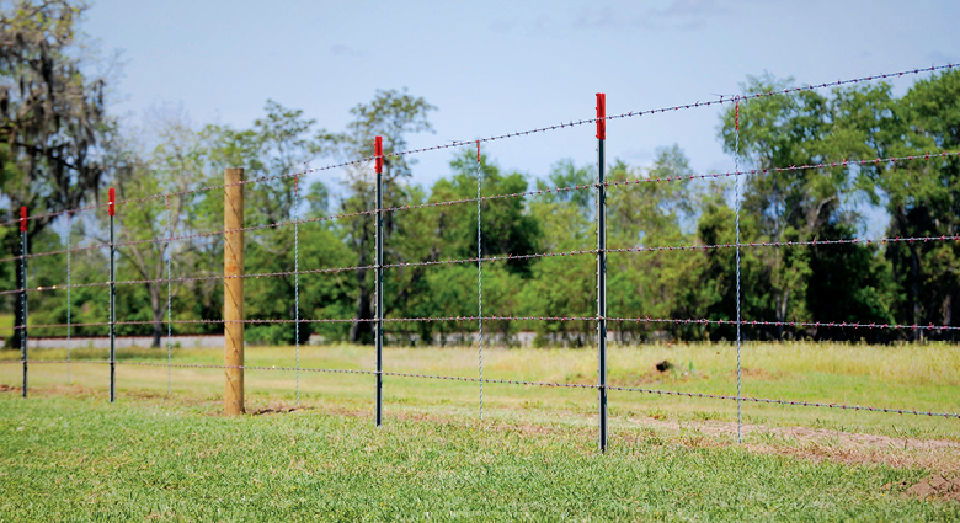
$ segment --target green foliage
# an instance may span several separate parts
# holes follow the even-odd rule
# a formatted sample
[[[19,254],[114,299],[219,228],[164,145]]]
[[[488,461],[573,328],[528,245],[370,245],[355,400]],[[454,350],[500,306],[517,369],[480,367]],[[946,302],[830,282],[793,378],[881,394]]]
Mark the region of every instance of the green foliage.
[[[90,74],[85,58],[88,49],[82,44],[78,27],[80,19],[88,7],[85,2],[72,0],[14,0],[0,5],[0,200],[8,211],[1,213],[4,220],[13,218],[21,206],[26,206],[33,217],[27,232],[31,241],[55,220],[51,212],[76,208],[96,198],[97,190],[108,171],[106,164],[112,161],[111,140],[116,124],[106,115],[105,80]],[[10,289],[20,280],[21,265],[0,268],[0,281]],[[19,234],[0,233],[0,251],[15,254],[19,248]],[[20,300],[2,300],[0,306],[21,316]],[[14,338],[19,338],[19,330],[14,333]]]

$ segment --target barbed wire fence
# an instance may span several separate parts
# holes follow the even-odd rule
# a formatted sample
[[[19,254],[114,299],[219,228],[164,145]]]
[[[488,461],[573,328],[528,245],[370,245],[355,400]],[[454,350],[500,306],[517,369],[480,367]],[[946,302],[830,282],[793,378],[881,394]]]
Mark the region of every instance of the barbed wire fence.
[[[597,93],[595,117],[464,141],[458,141],[384,154],[382,138],[376,137],[373,156],[277,175],[265,176],[119,200],[111,187],[104,203],[32,215],[23,207],[18,218],[0,224],[20,228],[20,252],[0,260],[18,265],[16,288],[0,292],[21,302],[15,328],[20,336],[20,361],[2,361],[22,366],[21,395],[27,397],[30,364],[65,364],[73,382],[71,351],[68,347],[65,360],[29,359],[28,329],[66,329],[68,345],[75,328],[106,327],[111,345],[107,360],[84,360],[85,364],[109,365],[110,402],[116,399],[116,366],[166,367],[168,396],[172,394],[173,368],[222,369],[227,373],[247,370],[295,372],[295,403],[301,403],[301,373],[369,375],[375,377],[375,423],[383,423],[383,377],[469,382],[478,385],[478,418],[484,417],[483,384],[585,389],[596,389],[598,396],[598,442],[601,452],[607,447],[608,391],[736,401],[737,441],[742,441],[744,402],[960,419],[960,413],[748,396],[743,395],[742,330],[744,326],[761,327],[940,332],[960,332],[960,326],[801,320],[793,321],[750,320],[742,317],[741,253],[742,249],[945,242],[960,242],[960,235],[741,242],[741,203],[743,182],[751,176],[843,167],[894,166],[960,157],[960,152],[941,150],[912,155],[864,159],[835,159],[810,164],[751,169],[739,168],[741,108],[748,100],[960,68],[960,64],[947,64],[764,92],[722,97],[718,100],[607,115],[605,94]],[[612,317],[607,314],[607,254],[721,250],[734,249],[736,316],[731,320],[699,318]],[[607,381],[607,343],[609,323],[658,325],[735,327],[736,337],[736,394],[702,393],[609,385]],[[729,172],[612,180],[605,179],[607,121],[729,104],[734,108],[735,168]],[[606,190],[650,183],[676,183],[729,178],[734,180],[735,241],[731,243],[607,247]],[[484,376],[484,321],[594,322],[597,330],[597,384],[567,383],[490,378]],[[293,206],[287,219],[268,223],[195,232],[178,233],[172,223],[155,238],[115,241],[114,218],[117,209],[161,199],[169,210],[172,198],[242,188],[248,184],[293,180]],[[485,255],[481,246],[483,203],[506,199],[518,199],[578,191],[595,191],[597,240],[596,249],[559,250],[524,254]],[[596,313],[592,315],[558,316],[484,315],[483,264],[569,256],[595,256],[597,265]],[[481,148],[485,143],[591,124],[596,126],[598,175],[596,183],[483,195],[484,172]],[[477,377],[459,377],[384,370],[383,344],[385,323],[458,322],[476,325]],[[173,326],[259,325],[293,324],[295,360],[294,367],[244,365],[241,354],[240,364],[174,363],[173,356]],[[476,204],[477,256],[455,259],[384,262],[384,217],[389,213],[471,204]],[[172,284],[189,282],[288,277],[293,277],[292,318],[257,318],[223,319],[173,319]],[[433,151],[476,147],[476,197],[389,207],[383,204],[383,168],[385,160]],[[281,227],[293,227],[293,270],[254,273],[173,275],[173,244],[228,236]],[[386,317],[384,306],[383,276],[387,270],[442,265],[475,265],[477,315]],[[157,320],[117,320],[116,287],[146,284],[166,285],[166,362],[116,361],[116,328],[120,326],[157,325]],[[375,219],[375,263],[350,266],[301,268],[300,226],[364,216]],[[301,366],[301,325],[331,323],[356,324],[372,322],[376,355],[376,369],[315,368]],[[342,273],[374,270],[374,318],[305,318],[301,315],[301,276]],[[297,207],[302,201],[300,183],[309,174],[372,164],[375,175],[375,207],[302,219]],[[117,280],[114,262],[118,248],[162,244],[164,277]],[[29,324],[28,294],[66,290],[66,323]],[[64,216],[69,226],[64,248],[30,253],[27,232],[32,220],[52,220]],[[109,217],[110,241],[94,241],[87,245],[73,247],[69,225],[81,213],[105,211]],[[74,322],[71,311],[77,305],[72,289],[105,288],[109,293],[109,320]],[[75,282],[77,275],[70,269],[73,254],[105,250],[109,253],[109,277],[104,281]],[[28,261],[39,257],[65,255],[66,281],[60,285],[30,286]]]

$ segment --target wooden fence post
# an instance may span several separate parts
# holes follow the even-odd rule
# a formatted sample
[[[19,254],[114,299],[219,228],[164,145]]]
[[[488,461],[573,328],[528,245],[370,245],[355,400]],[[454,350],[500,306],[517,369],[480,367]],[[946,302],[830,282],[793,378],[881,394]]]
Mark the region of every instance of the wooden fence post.
[[[238,415],[244,412],[244,319],[243,273],[244,269],[244,235],[243,230],[244,194],[243,185],[244,171],[240,168],[231,168],[224,171],[224,284],[223,308],[224,330],[224,355],[225,377],[224,411],[225,415]]]

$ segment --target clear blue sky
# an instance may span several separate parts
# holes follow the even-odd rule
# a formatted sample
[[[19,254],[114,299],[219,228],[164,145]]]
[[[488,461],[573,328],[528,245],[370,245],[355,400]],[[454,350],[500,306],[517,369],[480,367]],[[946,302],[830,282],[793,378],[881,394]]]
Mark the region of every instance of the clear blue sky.
[[[432,117],[437,133],[412,139],[413,146],[477,137],[592,116],[595,91],[607,92],[609,113],[679,104],[734,93],[746,75],[764,73],[794,77],[800,82],[818,82],[960,61],[960,41],[957,37],[960,1],[760,1],[723,2],[707,0],[505,2],[426,2],[186,0],[153,1],[96,0],[84,28],[107,49],[122,49],[125,64],[118,91],[124,98],[115,109],[136,119],[145,109],[164,103],[181,104],[196,125],[213,121],[247,127],[260,113],[267,97],[301,109],[327,129],[342,130],[352,105],[370,98],[376,89],[407,87],[440,108]],[[657,146],[679,143],[697,170],[730,168],[716,138],[718,110],[698,109],[610,123],[607,154],[638,164],[649,162]],[[493,143],[487,150],[502,166],[541,176],[556,159],[572,158],[581,163],[594,161],[593,128],[585,127]],[[414,178],[425,184],[445,173],[450,151],[422,153]]]

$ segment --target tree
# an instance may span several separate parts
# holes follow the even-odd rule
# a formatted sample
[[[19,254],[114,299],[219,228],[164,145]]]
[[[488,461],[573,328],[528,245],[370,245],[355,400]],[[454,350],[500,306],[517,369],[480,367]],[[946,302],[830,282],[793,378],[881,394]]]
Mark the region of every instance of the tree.
[[[726,150],[740,158],[744,166],[767,169],[848,159],[875,158],[886,150],[885,145],[892,135],[891,98],[889,84],[879,83],[874,85],[834,89],[829,96],[809,91],[753,99],[740,105],[740,131],[735,131],[733,106],[723,113],[720,134]],[[875,202],[877,197],[872,179],[873,166],[854,170],[842,167],[767,171],[747,177],[744,183],[743,212],[757,219],[756,237],[743,237],[743,241],[802,241],[852,238],[861,219],[852,197],[858,193]],[[764,277],[771,307],[763,315],[781,322],[823,313],[849,317],[868,311],[857,303],[844,312],[831,307],[820,310],[809,310],[810,303],[829,304],[827,300],[806,300],[812,291],[809,283],[846,274],[855,280],[843,284],[853,289],[867,282],[854,281],[859,277],[872,278],[869,274],[838,271],[830,262],[841,263],[841,259],[829,256],[817,258],[822,251],[815,249],[773,248],[762,251]],[[750,78],[744,86],[744,93],[775,91],[791,85],[790,80],[782,81],[764,77]],[[870,248],[851,245],[850,254],[870,257]],[[781,328],[776,336],[782,337],[786,334]],[[868,317],[877,318],[874,310]],[[835,319],[816,317],[826,321]]]
[[[641,183],[611,188],[608,193],[608,241],[611,248],[658,247],[692,243],[692,235],[684,233],[682,223],[691,221],[694,211],[691,201],[695,186],[684,181],[679,183],[669,182]],[[677,299],[681,277],[691,269],[692,257],[669,251],[610,253],[608,264],[609,281],[608,300],[610,315],[631,317],[648,316],[663,318],[670,317]],[[688,161],[678,145],[658,149],[653,164],[647,169],[632,168],[622,162],[615,162],[610,171],[609,179],[614,182],[629,179],[646,179],[651,180],[684,177],[692,173]],[[625,323],[616,327],[622,339],[628,330],[640,333],[662,330],[662,326],[634,323]]]
[[[77,208],[95,193],[104,172],[98,153],[112,127],[105,110],[104,97],[105,79],[88,77],[82,66],[77,22],[87,8],[85,3],[66,0],[18,0],[0,13],[0,192],[11,208],[27,206],[33,214]],[[32,239],[55,218],[47,216],[32,220],[28,234]],[[17,252],[16,235],[5,235],[5,251]],[[15,300],[18,316],[20,302]]]
[[[187,241],[157,241],[166,237],[181,236],[190,231],[196,220],[192,205],[197,196],[187,190],[204,182],[204,151],[196,133],[183,118],[171,117],[161,121],[156,133],[159,142],[147,158],[140,158],[134,147],[115,147],[114,154],[124,158],[116,169],[120,200],[131,200],[132,204],[118,205],[116,218],[117,240],[123,245],[117,249],[121,264],[131,267],[134,279],[143,280],[149,306],[135,309],[137,315],[150,311],[147,317],[128,318],[152,321],[152,347],[159,347],[164,325],[164,315],[167,305],[164,293],[172,283],[163,281],[167,277],[166,264],[177,260],[177,266],[191,266],[188,262],[192,245]],[[164,193],[174,193],[164,198],[153,197]]]
[[[960,234],[960,221],[957,217],[960,210],[960,164],[956,158],[933,159],[917,162],[877,166],[876,182],[886,197],[887,209],[891,218],[889,234],[893,236],[920,237]],[[892,266],[892,274],[900,289],[896,303],[897,316],[907,323],[955,325],[960,311],[960,250],[955,242],[910,242],[887,246],[886,255]],[[895,155],[921,154],[933,151],[957,151],[960,147],[960,74],[954,71],[935,75],[930,78],[916,82],[892,110],[891,117],[897,125],[891,129],[901,134],[887,148]]]
[[[414,161],[406,156],[394,157],[389,155],[406,149],[407,134],[433,131],[427,117],[436,108],[421,97],[410,95],[406,89],[398,90],[378,90],[370,102],[358,104],[351,109],[354,119],[341,134],[322,130],[317,135],[317,141],[324,144],[324,153],[353,161],[372,156],[373,137],[379,135],[384,137],[385,167],[383,177],[384,192],[383,197],[384,205],[390,207],[402,204],[404,196],[404,188],[400,180],[410,176]],[[367,212],[375,207],[374,174],[370,164],[348,166],[346,186],[348,196],[340,204],[343,213]],[[366,267],[372,264],[374,233],[373,220],[362,215],[350,221],[345,229],[344,239],[356,254],[359,266]],[[371,280],[367,269],[355,270],[355,317],[359,320],[368,320],[373,317]],[[358,321],[353,326],[350,336],[352,341],[370,342],[373,336],[373,323],[368,321]],[[393,213],[385,215],[384,243],[387,257],[393,256],[390,238],[396,229]]]

